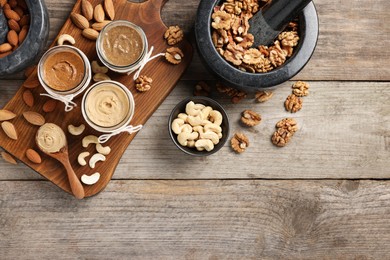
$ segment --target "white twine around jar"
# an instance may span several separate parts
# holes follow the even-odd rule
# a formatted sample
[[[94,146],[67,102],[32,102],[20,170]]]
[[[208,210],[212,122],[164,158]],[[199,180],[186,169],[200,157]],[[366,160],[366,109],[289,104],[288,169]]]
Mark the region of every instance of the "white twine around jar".
[[[65,105],[65,112],[69,112],[70,111],[75,107],[78,105],[76,103],[72,101],[75,96],[75,95],[72,94],[68,95],[60,95],[53,92],[47,90],[46,90],[48,93],[42,93],[39,95],[43,96],[47,96],[53,99],[63,102]],[[52,92],[50,93],[48,92]]]
[[[153,56],[151,56],[154,49],[154,45],[153,47],[152,45],[148,53],[146,53],[145,57],[140,61],[138,65],[133,68],[132,68],[126,73],[129,75],[135,71],[137,71],[136,72],[133,77],[133,80],[136,80],[139,76],[142,70],[145,66],[147,63],[156,58],[161,56],[165,56],[165,53],[159,53]]]
[[[98,138],[99,143],[103,143],[107,142],[110,138],[114,136],[124,132],[128,132],[130,134],[137,132],[142,129],[143,125],[131,126],[133,125],[129,125],[113,131],[107,134],[100,135]]]

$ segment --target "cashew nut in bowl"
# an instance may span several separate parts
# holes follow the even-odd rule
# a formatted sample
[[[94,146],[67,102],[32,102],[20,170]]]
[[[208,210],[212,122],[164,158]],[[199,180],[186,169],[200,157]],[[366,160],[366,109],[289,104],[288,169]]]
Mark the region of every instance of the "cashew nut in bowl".
[[[82,124],[81,125],[77,127],[72,125],[68,125],[68,132],[73,135],[76,136],[80,135],[84,132],[85,128],[85,126],[86,125]]]
[[[211,123],[211,122],[205,119],[203,119],[199,116],[188,116],[187,119],[188,123],[193,126],[204,125]]]
[[[213,123],[209,124],[206,124],[204,127],[205,132],[210,131],[217,133],[217,134],[222,133],[222,128],[220,126]]]
[[[210,117],[210,121],[215,124],[219,126],[222,124],[223,117],[221,113],[220,112],[216,110],[212,110],[209,115]]]
[[[89,156],[91,154],[88,152],[83,152],[79,154],[78,158],[78,162],[81,166],[85,166],[87,163],[85,159],[85,158]]]
[[[211,131],[207,131],[203,133],[200,133],[200,138],[202,139],[206,139],[211,140],[214,145],[218,144],[220,139],[220,138],[217,133]]]
[[[183,119],[185,123],[187,120],[188,115],[184,113],[179,113],[177,117],[178,118],[182,119],[182,121]]]
[[[212,141],[208,139],[200,139],[195,142],[195,147],[196,147],[198,151],[204,151],[202,150],[210,151],[214,149],[214,145]]]
[[[197,139],[199,135],[197,132],[187,133],[189,132],[183,132],[179,134],[177,138],[179,143],[183,146],[187,146],[189,140],[190,141]]]
[[[75,44],[75,40],[71,35],[67,34],[64,34],[60,35],[57,41],[58,46],[59,45],[62,45],[66,42],[71,43],[69,44],[73,45]]]
[[[81,177],[81,181],[85,184],[88,185],[92,185],[96,183],[97,183],[97,182],[100,178],[100,173],[97,172],[89,176],[85,174],[84,173]]]
[[[185,113],[191,116],[195,116],[199,115],[202,109],[206,107],[202,104],[196,104],[192,101],[191,101],[187,103],[185,111],[187,112]]]
[[[185,123],[183,119],[179,118],[175,118],[177,119],[174,119],[171,125],[172,131],[176,134],[178,134],[182,132],[181,126]]]
[[[191,125],[187,124],[184,124],[181,128],[181,132],[186,132],[190,133],[194,130],[191,129],[193,129]]]
[[[82,145],[85,149],[86,148],[90,145],[89,144],[93,143],[94,144],[98,144],[99,142],[98,137],[93,135],[87,135],[89,136],[85,136],[82,141]]]
[[[201,110],[200,115],[201,119],[205,119],[207,120],[211,111],[213,111],[213,108],[209,106],[207,106]]]
[[[94,169],[97,162],[101,161],[105,161],[106,159],[107,158],[103,155],[99,153],[97,153],[93,155],[89,161],[89,164],[90,168]]]
[[[192,128],[194,132],[198,132],[201,136],[202,133],[204,133],[204,127],[199,125],[197,126],[195,126]]]
[[[98,143],[96,145],[96,149],[98,153],[105,155],[107,155],[111,152],[111,148],[108,146],[103,147],[102,144]]]
[[[194,146],[195,148],[195,141],[193,140],[189,140],[187,143],[187,147],[193,148]]]

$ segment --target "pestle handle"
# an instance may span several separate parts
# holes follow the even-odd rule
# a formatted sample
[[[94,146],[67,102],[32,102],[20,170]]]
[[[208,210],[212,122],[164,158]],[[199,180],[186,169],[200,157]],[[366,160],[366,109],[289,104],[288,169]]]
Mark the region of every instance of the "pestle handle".
[[[271,44],[278,35],[288,24],[291,21],[312,1],[310,0],[273,0],[265,6],[249,20],[250,26],[249,32],[253,34],[255,39],[255,46],[263,45],[267,45]]]

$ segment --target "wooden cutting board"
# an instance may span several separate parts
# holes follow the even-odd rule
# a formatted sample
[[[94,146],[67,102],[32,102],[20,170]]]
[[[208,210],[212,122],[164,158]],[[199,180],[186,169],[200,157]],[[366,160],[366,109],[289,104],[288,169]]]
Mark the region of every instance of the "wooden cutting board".
[[[29,124],[21,114],[26,111],[34,111],[44,115],[46,122],[56,123],[65,131],[68,140],[70,161],[79,179],[84,174],[92,174],[98,171],[101,175],[100,180],[95,184],[91,186],[84,185],[86,197],[94,195],[104,189],[110,180],[122,155],[136,134],[123,133],[110,139],[105,145],[110,146],[112,150],[104,162],[98,162],[94,170],[86,166],[81,167],[77,161],[78,155],[84,151],[88,151],[92,154],[96,153],[94,145],[90,145],[87,149],[82,147],[81,141],[83,137],[90,134],[97,135],[100,134],[88,126],[82,117],[80,107],[82,95],[78,96],[75,100],[78,106],[69,112],[65,112],[63,103],[58,103],[56,110],[49,113],[43,112],[43,104],[50,98],[39,95],[45,92],[41,85],[31,90],[36,101],[30,109],[23,101],[22,96],[26,88],[21,86],[14,97],[3,108],[12,111],[19,116],[9,121],[17,128],[18,140],[12,140],[5,135],[4,131],[0,129],[0,146],[21,161],[65,191],[70,193],[70,187],[65,170],[58,162],[39,152],[43,160],[42,164],[33,164],[27,158],[25,153],[28,148],[38,149],[35,143],[35,136],[39,127]],[[177,65],[169,64],[163,56],[153,60],[146,65],[141,74],[149,76],[154,80],[152,89],[147,92],[141,93],[136,91],[132,75],[120,74],[111,72],[107,73],[112,79],[120,82],[127,86],[134,96],[135,102],[135,113],[131,123],[133,125],[144,124],[172,90],[191,61],[193,50],[188,41],[184,40],[176,45],[184,52],[184,57],[181,63]],[[128,2],[124,0],[113,0],[116,13],[115,20],[121,19],[130,21],[142,27],[148,39],[149,47],[154,46],[154,54],[166,51],[169,46],[164,39],[163,35],[167,28],[162,21],[160,16],[161,8],[167,0],[151,0],[141,3]],[[72,35],[77,42],[74,46],[82,50],[90,60],[98,60],[95,47],[95,41],[90,41],[81,36],[81,30],[74,26],[68,17],[58,35],[66,33]],[[86,129],[80,137],[71,136],[66,129],[69,124],[78,125],[82,123],[86,125]],[[72,12],[80,13],[80,0],[74,6]],[[36,71],[29,76],[25,83],[36,80]],[[98,0],[91,0],[92,5],[95,6],[102,2]]]

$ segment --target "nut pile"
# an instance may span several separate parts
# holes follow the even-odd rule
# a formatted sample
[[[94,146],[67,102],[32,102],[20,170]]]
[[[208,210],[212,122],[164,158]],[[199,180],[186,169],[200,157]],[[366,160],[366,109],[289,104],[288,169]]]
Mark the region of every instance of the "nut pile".
[[[5,17],[8,19],[8,25],[7,42],[0,44],[0,58],[6,57],[18,48],[22,44],[26,37],[29,29],[30,17],[27,6],[24,0],[18,0],[20,1],[12,0],[7,1],[3,0],[0,1],[0,5],[4,12]]]
[[[88,0],[81,0],[81,14],[72,12],[69,17],[75,26],[82,30],[82,35],[87,39],[95,41],[98,37],[101,30],[110,22],[115,18],[115,11],[114,6],[112,0],[104,0],[102,4],[99,4],[94,7],[92,5]]]
[[[270,71],[284,64],[288,58],[292,56],[295,46],[297,46],[299,41],[298,30],[298,23],[295,21],[291,22],[283,32],[279,34],[273,45],[269,46],[253,46],[254,42],[254,35],[248,33],[249,27],[249,19],[266,4],[269,0],[256,1],[258,0],[227,0],[220,5],[215,7],[212,16],[212,40],[215,47],[219,54],[227,61],[241,70],[252,73],[262,73]]]
[[[177,139],[180,145],[195,148],[199,151],[209,151],[213,150],[215,145],[219,143],[219,141],[222,137],[222,130],[221,126],[223,119],[222,114],[218,111],[209,106],[207,106],[190,101],[186,105],[185,113],[180,113],[177,118],[172,121],[171,126],[172,131],[177,135]]]

